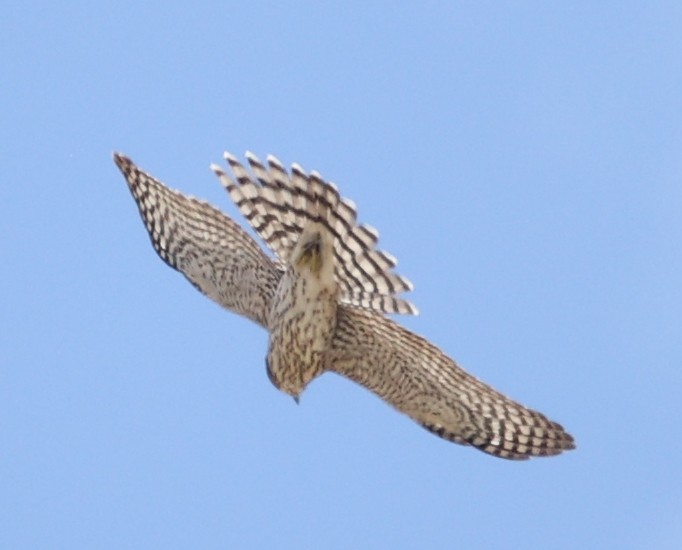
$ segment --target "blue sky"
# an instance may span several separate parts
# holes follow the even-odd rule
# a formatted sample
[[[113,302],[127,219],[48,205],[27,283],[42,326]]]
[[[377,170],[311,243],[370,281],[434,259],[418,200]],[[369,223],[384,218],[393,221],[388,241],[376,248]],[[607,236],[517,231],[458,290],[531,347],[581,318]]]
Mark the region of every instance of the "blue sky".
[[[461,3],[197,2],[192,4],[49,2],[11,3],[0,23],[2,185],[0,189],[0,311],[0,548],[28,548],[679,548],[682,543],[681,405],[682,360],[682,9],[679,2]],[[433,341],[472,373],[514,398],[560,421],[577,439],[578,450],[556,458],[513,464],[437,439],[350,381],[328,374],[309,386],[299,406],[271,386],[264,372],[266,332],[208,301],[156,257],[111,154],[118,149],[171,186],[203,198],[241,219],[208,167],[227,149],[241,156],[246,149],[318,170],[358,204],[360,219],[379,228],[382,246],[400,259],[399,271],[416,283],[412,298],[422,315],[400,321]]]

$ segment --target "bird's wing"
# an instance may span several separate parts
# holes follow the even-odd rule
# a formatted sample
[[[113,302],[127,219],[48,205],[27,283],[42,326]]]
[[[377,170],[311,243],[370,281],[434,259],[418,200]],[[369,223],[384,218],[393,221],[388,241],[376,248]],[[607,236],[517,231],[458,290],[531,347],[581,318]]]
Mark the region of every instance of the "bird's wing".
[[[491,455],[511,459],[524,459],[537,456],[552,456],[575,447],[573,439],[561,426],[542,415],[513,401],[464,371],[439,349],[423,338],[401,327],[391,320],[373,312],[352,307],[340,307],[338,313],[338,323],[327,368],[351,379],[367,388],[430,431],[445,439],[462,444],[469,444]]]
[[[316,172],[306,173],[298,164],[293,164],[290,175],[275,157],[267,156],[267,167],[252,153],[246,155],[255,179],[233,155],[225,152],[225,158],[234,175],[234,182],[217,164],[212,167],[233,200],[257,233],[282,262],[286,263],[302,231],[309,222],[320,222],[329,230],[334,239],[335,277],[341,289],[341,302],[364,307],[385,313],[398,313],[417,314],[417,309],[412,303],[396,295],[413,289],[410,281],[392,271],[398,262],[393,256],[376,248],[379,233],[370,226],[357,223],[357,212],[353,202],[341,197],[335,185],[325,180]]]
[[[281,269],[267,256],[256,242],[240,226],[227,216],[207,203],[184,195],[167,187],[155,178],[141,170],[127,157],[116,153],[113,158],[126,180],[149,234],[153,247],[164,262],[184,275],[197,289],[222,306],[246,317],[267,328],[270,305],[281,275]]]

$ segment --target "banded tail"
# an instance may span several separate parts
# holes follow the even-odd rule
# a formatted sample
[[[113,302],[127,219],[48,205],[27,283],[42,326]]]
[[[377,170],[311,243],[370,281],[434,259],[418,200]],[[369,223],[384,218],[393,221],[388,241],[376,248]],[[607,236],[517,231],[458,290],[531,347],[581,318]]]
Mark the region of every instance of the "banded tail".
[[[299,237],[308,223],[317,222],[326,227],[334,239],[335,276],[341,291],[340,301],[385,313],[417,314],[417,308],[410,302],[395,295],[412,290],[413,286],[410,281],[392,271],[398,262],[393,256],[376,248],[379,236],[377,230],[368,225],[357,223],[356,205],[348,199],[341,197],[336,185],[326,181],[315,171],[308,174],[297,164],[293,164],[290,175],[273,155],[267,156],[267,167],[252,153],[247,152],[246,156],[256,180],[233,155],[225,152],[224,157],[234,174],[235,182],[217,165],[211,166],[232,199],[257,233],[283,263],[287,263]]]

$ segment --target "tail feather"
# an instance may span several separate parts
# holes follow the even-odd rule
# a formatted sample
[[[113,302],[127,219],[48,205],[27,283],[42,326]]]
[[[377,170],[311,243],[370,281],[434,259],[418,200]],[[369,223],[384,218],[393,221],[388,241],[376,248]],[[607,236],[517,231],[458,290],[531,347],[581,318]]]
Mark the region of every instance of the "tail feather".
[[[252,153],[245,154],[255,179],[234,156],[225,152],[225,158],[235,177],[233,182],[219,166],[211,165],[235,203],[254,229],[282,262],[288,261],[299,237],[308,223],[321,223],[334,238],[335,275],[341,290],[341,301],[386,313],[417,313],[415,306],[396,295],[414,288],[408,280],[392,271],[398,262],[393,256],[376,248],[379,233],[370,226],[357,224],[357,211],[354,203],[342,197],[334,184],[323,179],[319,173],[314,171],[308,174],[297,164],[292,165],[290,174],[272,154],[267,157],[267,167]]]

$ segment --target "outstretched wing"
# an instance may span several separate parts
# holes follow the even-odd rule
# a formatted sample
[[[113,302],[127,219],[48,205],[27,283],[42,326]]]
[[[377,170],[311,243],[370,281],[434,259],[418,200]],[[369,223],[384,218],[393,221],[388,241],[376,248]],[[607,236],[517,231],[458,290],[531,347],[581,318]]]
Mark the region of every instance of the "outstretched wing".
[[[385,313],[398,313],[417,314],[417,309],[412,303],[396,295],[414,288],[407,279],[392,272],[398,261],[386,252],[377,250],[378,232],[370,226],[357,223],[357,212],[353,202],[341,197],[335,184],[325,181],[316,171],[308,174],[298,165],[293,164],[290,175],[275,157],[268,155],[266,168],[254,154],[247,153],[247,159],[256,178],[252,176],[234,156],[225,152],[225,158],[235,176],[235,182],[217,165],[211,166],[242,213],[268,246],[282,262],[286,263],[300,235],[309,221],[324,223],[334,237],[335,276],[341,290],[341,302],[371,309]]]
[[[127,157],[116,153],[114,159],[125,178],[138,207],[154,248],[163,261],[180,272],[200,291],[223,307],[245,316],[267,328],[270,304],[282,272],[252,238],[238,224],[208,203],[191,198],[170,189],[150,175],[141,170]]]
[[[347,279],[344,288],[351,297],[355,291],[361,297],[338,308],[337,326],[327,360],[327,368],[360,383],[435,434],[453,442],[472,445],[488,454],[511,459],[555,455],[575,447],[573,439],[560,425],[506,397],[461,369],[438,348],[377,312],[391,309],[367,300],[374,295],[362,286],[352,286]],[[254,240],[231,219],[209,204],[174,191],[138,168],[126,157],[115,153],[114,159],[126,179],[156,252],[168,265],[179,271],[199,290],[224,307],[247,317],[269,329],[270,306],[283,270],[260,249]],[[287,207],[279,210],[271,191],[253,192],[245,188],[240,207],[264,238],[283,259],[287,248],[299,235],[309,216],[307,208],[299,208],[301,197],[289,191]],[[317,203],[335,203],[341,220],[332,224],[335,230],[346,227],[345,239],[357,237],[354,213],[344,213],[351,203],[338,198],[336,189],[316,176],[305,176],[310,184],[323,186],[313,196]],[[360,265],[375,253],[376,238],[367,237],[364,248],[337,249],[337,262],[351,262],[346,267],[359,278],[377,276],[353,264]],[[276,160],[271,162],[271,170],[278,171]],[[290,217],[287,213],[292,207],[294,212]],[[333,219],[325,214],[327,223]]]
[[[338,313],[338,323],[327,368],[366,387],[430,431],[443,438],[461,444],[469,444],[489,454],[508,459],[523,459],[539,456],[552,456],[575,447],[573,438],[559,425],[538,412],[526,408],[508,398],[466,372],[434,345],[375,312],[344,306]]]

